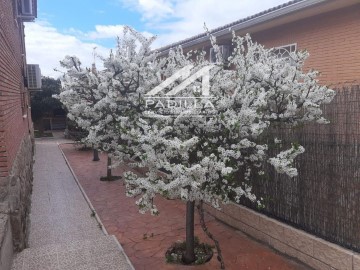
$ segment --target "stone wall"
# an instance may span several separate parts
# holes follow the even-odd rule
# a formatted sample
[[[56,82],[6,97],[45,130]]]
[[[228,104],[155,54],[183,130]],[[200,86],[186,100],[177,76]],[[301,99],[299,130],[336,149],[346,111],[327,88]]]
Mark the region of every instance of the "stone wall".
[[[27,243],[29,217],[29,213],[31,204],[31,197],[33,174],[33,152],[34,154],[33,140],[30,134],[25,136],[21,143],[11,169],[9,172],[9,176],[5,177],[0,177],[0,214],[8,215],[10,220],[14,250],[19,251],[23,250],[26,247]]]
[[[10,223],[9,216],[8,214],[1,214],[0,212],[0,269],[3,270],[10,270],[12,265],[13,250],[12,235]]]

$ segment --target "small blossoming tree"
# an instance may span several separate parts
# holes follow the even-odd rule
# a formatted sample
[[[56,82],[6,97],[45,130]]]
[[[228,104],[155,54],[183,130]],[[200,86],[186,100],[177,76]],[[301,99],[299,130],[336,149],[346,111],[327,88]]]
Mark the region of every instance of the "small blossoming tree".
[[[318,73],[314,71],[304,72],[303,65],[309,54],[303,50],[290,54],[291,60],[277,57],[271,49],[267,49],[251,40],[250,36],[240,37],[233,35],[234,50],[231,57],[224,60],[214,38],[210,36],[217,60],[210,70],[210,76],[200,78],[194,75],[209,64],[203,52],[184,54],[180,47],[170,52],[163,73],[166,79],[185,67],[192,67],[189,77],[193,76],[192,84],[184,85],[180,97],[196,99],[196,103],[179,108],[179,98],[168,94],[183,82],[179,79],[164,88],[157,98],[174,105],[169,108],[148,101],[150,105],[142,121],[142,133],[138,135],[139,144],[138,155],[141,159],[138,165],[150,168],[146,176],[140,177],[131,172],[126,173],[127,195],[141,197],[136,201],[142,212],[151,211],[152,215],[159,213],[153,199],[158,194],[171,198],[178,198],[187,202],[186,226],[186,250],[183,260],[189,264],[195,261],[194,246],[194,212],[195,202],[199,201],[202,214],[202,201],[219,208],[219,202],[227,203],[231,200],[238,202],[243,195],[254,202],[261,203],[252,192],[249,180],[253,175],[265,173],[262,168],[267,161],[274,166],[277,172],[293,177],[297,175],[297,170],[293,166],[294,157],[304,152],[304,148],[294,143],[274,157],[268,156],[268,146],[259,139],[266,130],[280,123],[291,126],[312,121],[325,123],[320,105],[328,103],[333,99],[334,91],[318,84],[316,77]],[[202,97],[198,90],[208,78],[211,97]]]
[[[320,105],[330,103],[335,93],[326,87],[318,85],[316,71],[303,72],[303,65],[308,55],[305,51],[290,54],[291,60],[277,57],[273,52],[253,42],[249,36],[241,37],[233,36],[234,51],[231,57],[224,60],[214,38],[210,36],[217,60],[214,65],[210,65],[203,51],[191,52],[185,55],[180,47],[172,50],[167,57],[157,59],[157,53],[150,50],[150,45],[155,38],[148,38],[127,27],[115,53],[103,60],[105,69],[96,72],[80,68],[79,61],[76,57],[68,57],[62,62],[67,71],[63,79],[64,90],[59,97],[68,109],[70,118],[76,121],[79,126],[89,131],[87,141],[108,152],[121,161],[135,155],[141,160],[135,164],[149,169],[145,176],[138,176],[131,172],[125,174],[127,195],[138,197],[137,203],[142,213],[149,211],[153,214],[159,214],[153,198],[158,194],[170,198],[178,198],[187,202],[186,227],[186,250],[183,261],[191,263],[195,260],[194,247],[194,215],[195,201],[199,202],[200,216],[203,217],[202,203],[205,202],[217,207],[232,200],[238,202],[242,196],[261,204],[252,192],[249,180],[256,174],[263,174],[263,164],[270,163],[280,173],[284,173],[292,177],[298,174],[293,165],[294,158],[305,150],[302,146],[295,144],[273,156],[268,155],[268,146],[260,138],[269,129],[279,124],[291,126],[312,121],[325,123]],[[156,91],[156,101],[148,99],[148,94],[160,85],[164,86],[162,91]],[[174,76],[178,77],[168,84],[160,84],[164,79]],[[209,87],[209,96],[200,91],[203,87]],[[183,83],[184,76],[190,78],[191,83]],[[202,225],[207,233],[206,225],[202,221]],[[184,71],[180,77],[178,71]]]
[[[58,97],[68,110],[68,117],[75,122],[83,129],[88,131],[88,135],[83,141],[105,152],[120,161],[131,156],[133,148],[136,144],[130,131],[136,131],[136,123],[143,106],[141,96],[160,83],[161,78],[158,74],[158,66],[162,62],[156,61],[157,53],[150,51],[150,45],[154,41],[154,37],[147,38],[129,27],[125,27],[122,38],[118,38],[118,45],[115,52],[110,54],[109,58],[100,58],[105,69],[101,70],[82,68],[80,61],[76,56],[66,56],[61,64],[66,70],[62,79],[63,90]],[[110,181],[113,177],[109,174],[111,165],[111,159],[109,159],[107,177]]]
[[[95,149],[106,150],[110,149],[109,145],[113,140],[112,136],[117,134],[111,134],[113,124],[112,119],[105,113],[105,109],[102,105],[107,96],[106,89],[103,87],[107,80],[107,78],[103,72],[97,72],[94,65],[92,69],[82,68],[80,60],[75,56],[67,56],[60,62],[62,67],[66,69],[62,81],[62,92],[57,97],[64,105],[68,111],[68,118],[76,123],[81,129],[86,131],[87,136],[80,141],[88,145],[92,145]],[[111,170],[108,166],[112,163],[109,157],[108,162],[107,177],[102,178],[102,180],[112,180]],[[97,135],[93,133],[97,131]]]

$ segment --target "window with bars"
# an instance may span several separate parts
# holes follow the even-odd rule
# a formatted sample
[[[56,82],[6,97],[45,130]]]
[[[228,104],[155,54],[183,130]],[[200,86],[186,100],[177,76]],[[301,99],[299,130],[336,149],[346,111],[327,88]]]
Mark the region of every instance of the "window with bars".
[[[293,44],[292,44],[276,47],[273,50],[273,54],[275,55],[279,58],[283,58],[288,59],[292,64],[294,61],[292,57],[291,58],[291,53],[295,52],[297,49],[297,44],[295,43]]]

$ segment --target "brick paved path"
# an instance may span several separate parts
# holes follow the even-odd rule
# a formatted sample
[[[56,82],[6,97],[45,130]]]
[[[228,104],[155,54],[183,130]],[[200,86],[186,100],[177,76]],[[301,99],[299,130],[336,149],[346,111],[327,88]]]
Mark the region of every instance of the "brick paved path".
[[[183,240],[185,235],[185,205],[182,201],[168,200],[158,197],[155,202],[161,214],[156,217],[147,214],[143,215],[139,213],[134,199],[125,196],[125,188],[122,181],[108,182],[99,181],[100,176],[104,176],[106,172],[106,158],[102,154],[100,162],[92,162],[92,151],[79,151],[69,144],[65,144],[61,146],[83,188],[90,199],[108,232],[116,236],[133,264],[136,270],[199,269],[197,270],[219,269],[219,265],[214,256],[210,262],[201,266],[188,266],[170,265],[165,263],[164,254],[167,248],[176,240]],[[217,238],[221,244],[226,264],[228,270],[240,270],[244,269],[255,270],[304,270],[308,268],[278,254],[269,248],[251,239],[240,232],[227,226],[211,217],[207,216],[207,223],[211,231]],[[199,226],[200,222],[196,221],[196,234],[201,240],[213,244],[206,237]],[[114,171],[118,175],[128,168],[125,164]]]

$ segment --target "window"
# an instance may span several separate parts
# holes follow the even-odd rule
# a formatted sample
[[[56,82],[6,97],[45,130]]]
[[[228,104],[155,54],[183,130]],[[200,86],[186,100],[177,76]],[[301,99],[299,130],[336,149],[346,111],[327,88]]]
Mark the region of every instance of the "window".
[[[230,46],[228,45],[219,45],[219,50],[222,58],[224,62],[227,62],[230,55]],[[210,63],[216,63],[216,53],[214,49],[215,48],[210,48],[210,58],[209,56]]]
[[[290,54],[296,51],[297,47],[297,44],[295,43],[293,44],[292,44],[276,47],[273,50],[273,54],[277,56],[279,58],[283,58],[288,59],[292,64],[294,61]]]
[[[24,15],[28,15],[32,16],[33,15],[32,4],[33,6],[32,0],[22,0],[22,7],[21,5],[22,9],[22,14]]]
[[[35,8],[36,6],[36,1],[38,0],[13,0],[13,9],[15,13],[14,15],[18,18],[25,22],[33,22],[37,15],[37,12]]]

